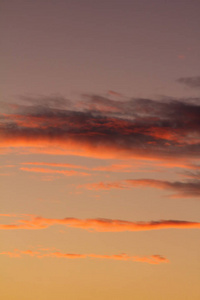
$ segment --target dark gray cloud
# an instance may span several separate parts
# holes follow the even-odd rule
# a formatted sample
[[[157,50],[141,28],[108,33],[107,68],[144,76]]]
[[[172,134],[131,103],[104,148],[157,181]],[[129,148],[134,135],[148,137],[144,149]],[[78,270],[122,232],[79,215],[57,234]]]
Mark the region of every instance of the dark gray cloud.
[[[136,180],[127,180],[127,182],[133,186],[143,186],[150,187],[167,190],[171,190],[175,192],[171,197],[175,198],[190,197],[195,197],[200,198],[200,181],[198,180],[192,180],[184,182],[177,181],[173,182],[160,180],[144,179],[140,179]]]
[[[24,147],[42,147],[44,142],[50,146],[57,146],[69,149],[69,144],[78,149],[90,149],[90,155],[94,154],[98,156],[97,152],[101,153],[105,152],[114,157],[118,154],[122,153],[128,157],[171,158],[187,157],[192,158],[200,158],[200,99],[184,100],[177,100],[171,99],[156,101],[152,99],[131,99],[124,101],[117,101],[96,95],[85,95],[82,101],[76,102],[70,101],[63,98],[47,98],[27,99],[27,103],[10,104],[7,108],[7,112],[0,115],[0,134],[1,140],[0,145],[3,147],[13,147],[20,144]]]
[[[188,171],[183,172],[185,173],[181,173],[183,176],[191,178],[198,180],[200,180],[200,172],[198,171],[192,171],[194,172]],[[200,186],[200,183],[199,184]]]
[[[178,82],[187,86],[191,88],[200,88],[200,76],[196,76],[192,77],[182,77],[177,80]]]

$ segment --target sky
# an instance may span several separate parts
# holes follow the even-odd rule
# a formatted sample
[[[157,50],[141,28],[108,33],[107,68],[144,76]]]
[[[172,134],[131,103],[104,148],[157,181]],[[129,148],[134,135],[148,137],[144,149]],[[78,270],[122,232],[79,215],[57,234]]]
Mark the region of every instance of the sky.
[[[0,134],[0,178],[1,200],[0,225],[1,297],[6,300],[64,299],[77,300],[125,299],[154,300],[196,300],[200,298],[199,280],[200,276],[200,201],[200,42],[199,35],[200,21],[199,16],[200,4],[199,0],[101,0],[37,0],[33,1],[17,0],[1,1],[0,29],[1,33]]]

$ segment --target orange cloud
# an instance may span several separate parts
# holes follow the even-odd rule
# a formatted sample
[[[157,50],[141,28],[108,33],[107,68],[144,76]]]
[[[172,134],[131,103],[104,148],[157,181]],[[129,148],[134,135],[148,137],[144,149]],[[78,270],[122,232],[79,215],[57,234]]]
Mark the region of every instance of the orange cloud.
[[[62,253],[58,251],[56,252],[43,253],[43,252],[28,250],[23,251],[16,249],[12,252],[8,251],[1,252],[0,255],[5,255],[11,257],[21,257],[23,254],[28,255],[34,257],[34,256],[38,258],[51,257],[61,258],[74,259],[86,258],[97,259],[119,260],[123,261],[142,262],[146,263],[151,264],[170,263],[168,259],[162,256],[158,255],[145,256],[141,257],[137,256],[131,256],[124,253],[122,254],[107,255],[91,254],[87,254],[67,253]]]
[[[20,251],[21,254],[25,254],[30,256],[34,256],[40,253],[38,251],[26,250],[24,251]]]
[[[0,252],[0,255],[5,255],[11,257],[20,257],[21,256],[20,253],[7,251],[3,251],[5,252]]]
[[[20,170],[28,172],[44,173],[49,174],[61,174],[67,176],[72,176],[77,175],[82,176],[86,176],[90,175],[90,174],[83,172],[79,172],[72,170],[68,171],[70,170],[58,170],[46,168],[31,168],[21,167]]]
[[[80,254],[64,253],[58,252],[54,252],[52,253],[48,253],[44,255],[43,254],[43,258],[45,256],[55,257],[62,258],[74,259],[81,258],[85,258],[88,256],[85,254]],[[41,255],[40,257],[42,257]]]
[[[158,163],[157,165],[162,167],[169,168],[178,168],[191,169],[200,170],[200,166],[195,164],[190,164],[184,163],[184,161],[177,162],[167,161],[169,162]]]
[[[57,219],[40,217],[32,216],[30,220],[26,220],[22,219],[18,220],[16,224],[0,224],[0,230],[7,230],[22,229],[31,230],[44,229],[54,225],[62,225],[71,228],[78,228],[90,231],[104,232],[108,232],[141,231],[157,230],[166,229],[190,229],[194,228],[199,229],[200,227],[200,223],[196,222],[185,221],[179,220],[164,220],[145,222],[142,221],[138,222],[126,221],[124,220],[106,219],[101,218],[97,219],[83,219],[71,218]]]
[[[130,172],[134,169],[135,172],[135,169],[142,165],[146,165],[145,166],[149,163],[148,162],[144,163],[136,161],[132,165],[128,164],[114,164],[106,166],[101,166],[90,168],[85,166],[69,164],[67,163],[60,163],[42,162],[27,162],[21,163],[22,165],[35,166],[46,166],[57,167],[73,169],[80,169],[94,171],[114,172]]]
[[[101,182],[88,184],[82,185],[77,186],[80,187],[84,187],[90,190],[109,190],[115,188],[119,189],[123,189],[128,188],[128,185],[126,184],[122,181],[117,181],[113,182]]]
[[[168,263],[169,261],[169,260],[162,256],[158,255],[153,255],[150,257],[136,257],[135,256],[134,261],[140,262],[144,262],[148,263],[153,264]]]
[[[103,255],[89,254],[88,256],[92,258],[108,259],[115,260],[131,261],[138,262],[143,262],[151,264],[159,264],[163,262],[163,263],[167,263],[170,261],[164,257],[163,257],[159,255],[153,255],[148,257],[148,256],[141,257],[135,256],[130,256],[124,253],[123,254],[111,255]]]
[[[98,171],[114,172],[131,172],[131,169],[133,169],[133,166],[132,165],[120,164],[115,164],[107,166],[102,166],[94,168],[92,169]]]
[[[0,217],[13,217],[17,215],[14,214],[0,214]]]

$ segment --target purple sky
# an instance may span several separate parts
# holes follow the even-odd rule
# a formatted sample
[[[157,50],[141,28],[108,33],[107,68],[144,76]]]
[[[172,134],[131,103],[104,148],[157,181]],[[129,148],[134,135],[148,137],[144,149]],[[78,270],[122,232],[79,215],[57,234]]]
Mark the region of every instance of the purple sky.
[[[102,93],[113,90],[132,97],[139,96],[186,96],[197,95],[197,91],[186,88],[176,82],[179,77],[199,76],[200,59],[199,18],[200,4],[199,0],[167,1],[158,0],[154,1],[118,1],[77,0],[73,1],[24,1],[2,1],[1,32],[2,73],[1,90],[2,96],[8,98],[12,96],[28,94],[60,94],[73,97],[85,92]]]

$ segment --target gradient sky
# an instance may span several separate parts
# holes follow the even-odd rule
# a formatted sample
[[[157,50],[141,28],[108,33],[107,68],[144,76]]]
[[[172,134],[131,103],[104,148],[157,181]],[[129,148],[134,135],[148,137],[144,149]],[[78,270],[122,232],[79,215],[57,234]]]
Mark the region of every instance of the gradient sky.
[[[167,1],[121,0],[59,0],[11,1],[1,1],[1,50],[0,151],[1,204],[0,223],[1,297],[6,300],[64,299],[79,300],[125,299],[158,300],[196,300],[200,298],[199,280],[200,276],[200,217],[200,57],[199,18],[200,4],[198,0]]]

